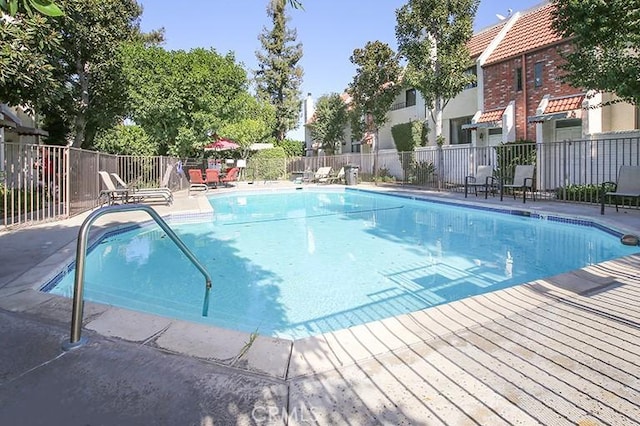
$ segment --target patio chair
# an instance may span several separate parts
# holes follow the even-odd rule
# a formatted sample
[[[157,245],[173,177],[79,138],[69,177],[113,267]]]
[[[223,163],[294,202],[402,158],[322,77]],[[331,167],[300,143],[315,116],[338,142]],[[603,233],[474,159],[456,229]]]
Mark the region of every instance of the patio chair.
[[[111,173],[111,176],[119,188],[117,189],[125,189],[129,190],[132,195],[138,195],[142,197],[148,198],[154,198],[166,200],[167,204],[171,204],[173,200],[173,195],[168,187],[146,188],[137,188],[135,182],[129,184],[125,183],[123,179],[116,173]]]
[[[505,184],[501,181],[500,188],[500,200],[503,201],[504,189],[510,189],[513,194],[514,200],[516,199],[516,190],[521,190],[523,194],[523,203],[526,203],[526,194],[527,190],[531,191],[533,200],[535,201],[535,193],[533,190],[534,165],[516,165],[515,172],[513,180],[511,184]]]
[[[321,179],[326,179],[330,176],[331,170],[332,169],[329,165],[325,167],[319,167],[317,171],[314,174],[312,181],[317,183],[321,182]]]
[[[229,182],[233,182],[238,180],[239,168],[237,167],[233,167],[229,169],[228,169],[225,174],[220,180],[225,186],[229,186]]]
[[[109,205],[114,205],[120,202],[125,203],[134,202],[138,202],[141,198],[133,195],[129,189],[118,189],[112,180],[108,172],[104,171],[99,171],[98,173],[105,188],[101,190],[98,197],[98,201],[100,205],[104,204],[105,202]]]
[[[489,165],[479,165],[475,175],[470,175],[465,177],[465,187],[464,194],[466,199],[470,188],[473,188],[477,197],[479,187],[484,189],[486,199],[490,191],[494,195],[494,190],[498,188],[498,184],[499,182],[497,178],[493,176],[493,166]]]
[[[607,196],[612,196],[615,204],[616,212],[618,212],[619,200],[626,198],[635,198],[637,205],[640,199],[640,166],[632,166],[624,165],[619,168],[617,182],[606,182],[602,183],[601,210],[600,212],[603,216],[605,207],[605,201]],[[606,192],[606,185],[614,185],[614,190]]]
[[[344,180],[345,178],[345,171],[344,167],[341,167],[337,174],[329,176],[325,178],[321,178],[317,181],[320,183],[332,184],[333,183],[338,183]]]
[[[206,174],[206,183],[208,186],[213,185],[216,189],[220,181],[219,171],[220,170],[211,168],[211,169],[207,168],[205,172]]]
[[[205,181],[203,177],[201,169],[188,169],[190,183],[188,191],[189,196],[192,190],[204,190],[205,192],[208,190],[208,186]]]

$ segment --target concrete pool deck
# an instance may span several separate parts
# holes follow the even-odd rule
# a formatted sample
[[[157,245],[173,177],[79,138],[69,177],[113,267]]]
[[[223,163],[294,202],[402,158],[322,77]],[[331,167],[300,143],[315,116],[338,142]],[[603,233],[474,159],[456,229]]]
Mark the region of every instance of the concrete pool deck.
[[[69,337],[72,301],[36,290],[75,254],[75,240],[84,216],[0,233],[0,424],[189,424],[202,425],[227,424],[538,424],[629,425],[640,419],[640,255],[629,256],[576,271],[409,314],[296,341],[257,336],[159,317],[86,302],[82,332],[88,343],[67,353],[60,347]],[[528,201],[470,196],[384,187],[378,189],[467,203],[593,220],[625,233],[640,235],[640,210],[608,208],[602,217],[597,206]],[[188,197],[185,191],[176,194],[174,206],[154,206],[161,215],[171,215],[171,220],[182,221],[185,214],[207,214],[208,205],[202,196]],[[145,214],[128,212],[97,219],[95,233],[149,218]],[[241,189],[281,188],[284,184],[258,184]]]

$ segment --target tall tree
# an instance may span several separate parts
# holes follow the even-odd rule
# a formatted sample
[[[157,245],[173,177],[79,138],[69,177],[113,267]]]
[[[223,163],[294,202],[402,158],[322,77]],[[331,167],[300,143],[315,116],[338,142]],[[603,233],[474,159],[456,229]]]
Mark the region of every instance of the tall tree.
[[[298,126],[302,103],[300,88],[302,80],[303,71],[299,63],[303,55],[302,44],[296,43],[297,31],[286,26],[289,19],[286,15],[287,0],[270,0],[267,12],[273,23],[271,31],[265,27],[259,38],[263,51],[255,52],[258,60],[258,69],[255,73],[258,97],[271,103],[276,108],[276,120],[273,135],[279,141],[284,140],[288,131]]]
[[[324,95],[319,98],[316,105],[313,122],[311,126],[311,135],[313,140],[321,142],[322,148],[327,154],[331,155],[339,153],[339,147],[344,137],[344,129],[348,121],[347,106],[338,93],[333,93],[328,95]]]
[[[567,72],[563,77],[572,86],[615,93],[622,99],[640,106],[640,31],[640,5],[639,1],[617,0],[554,0],[554,27],[563,37],[570,38],[576,48],[566,55],[567,62],[563,69]]]
[[[128,116],[143,128],[162,154],[169,153],[180,157],[196,155],[201,152],[204,145],[209,142],[207,133],[216,132],[222,135],[220,128],[238,117],[248,94],[248,84],[245,70],[235,62],[233,55],[221,56],[213,50],[195,49],[188,51],[167,51],[159,47],[146,47],[139,43],[132,43],[123,47],[121,53],[128,103]]]
[[[475,77],[466,71],[472,64],[466,45],[473,33],[473,22],[480,0],[410,0],[407,4],[396,11],[396,36],[400,53],[407,61],[406,71],[404,76],[405,84],[416,88],[422,95],[429,109],[434,125],[437,140],[442,141],[442,113],[449,100],[461,92],[466,85],[472,82]]]
[[[54,76],[59,83],[58,100],[43,109],[49,123],[57,123],[70,131],[73,146],[90,145],[92,137],[98,130],[110,127],[123,117],[126,104],[122,88],[123,82],[117,53],[121,43],[138,38],[140,33],[138,19],[142,12],[140,7],[135,0],[106,1],[102,0],[57,0],[64,11],[63,15],[50,21],[62,36],[61,53],[52,58],[51,62],[55,68]]]
[[[356,48],[349,60],[356,66],[356,73],[347,91],[352,98],[350,105],[351,129],[353,137],[360,138],[364,132],[373,132],[373,151],[377,153],[377,130],[387,121],[387,114],[401,88],[400,81],[402,71],[396,53],[385,43],[378,41],[366,43],[365,48]],[[378,166],[374,163],[374,172]]]

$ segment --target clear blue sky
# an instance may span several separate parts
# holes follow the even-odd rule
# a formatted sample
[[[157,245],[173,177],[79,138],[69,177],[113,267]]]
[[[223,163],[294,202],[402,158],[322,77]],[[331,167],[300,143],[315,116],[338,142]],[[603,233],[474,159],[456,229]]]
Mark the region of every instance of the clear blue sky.
[[[297,40],[303,44],[304,55],[301,62],[304,72],[302,94],[311,93],[314,98],[333,92],[341,93],[353,78],[355,70],[349,59],[354,49],[362,47],[369,41],[379,40],[388,44],[395,50],[397,46],[395,38],[395,10],[406,4],[406,0],[303,0],[304,10],[289,10],[289,27],[297,29]],[[258,38],[264,27],[270,28],[270,22],[266,14],[267,0],[194,0],[182,2],[174,0],[139,0],[144,9],[141,23],[143,32],[164,27],[166,43],[164,47],[169,50],[189,50],[196,47],[213,48],[221,55],[233,51],[237,61],[243,64],[252,77],[251,71],[256,69],[255,52],[261,48]],[[509,7],[515,11],[525,11],[543,0],[481,0],[474,27],[476,31],[499,21],[495,14],[507,15]],[[292,138],[302,140],[304,134],[300,130],[289,134]]]

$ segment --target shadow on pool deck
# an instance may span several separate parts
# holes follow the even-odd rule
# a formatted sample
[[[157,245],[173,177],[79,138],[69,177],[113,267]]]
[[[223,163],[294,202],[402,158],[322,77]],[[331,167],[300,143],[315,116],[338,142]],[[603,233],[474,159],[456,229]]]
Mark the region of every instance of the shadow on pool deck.
[[[640,416],[640,263],[640,254],[586,267],[581,270],[433,308],[294,342],[242,333],[143,314],[92,303],[86,303],[83,332],[89,343],[65,353],[60,345],[69,338],[70,300],[34,291],[48,275],[74,255],[76,235],[83,217],[0,233],[0,402],[0,424],[199,424],[300,424],[311,422],[322,424],[516,424],[633,424]],[[610,210],[602,217],[597,206],[517,201],[469,197],[467,203],[590,218],[627,233],[640,234],[640,210]],[[206,199],[178,193],[173,207],[157,206],[158,212],[207,212]],[[96,224],[97,231],[147,217],[133,214],[100,219]],[[414,194],[465,203],[460,194],[409,191]],[[286,185],[255,184],[241,189],[273,189]],[[376,188],[395,192],[398,188]]]

